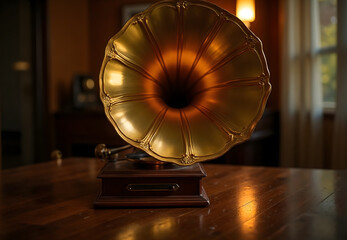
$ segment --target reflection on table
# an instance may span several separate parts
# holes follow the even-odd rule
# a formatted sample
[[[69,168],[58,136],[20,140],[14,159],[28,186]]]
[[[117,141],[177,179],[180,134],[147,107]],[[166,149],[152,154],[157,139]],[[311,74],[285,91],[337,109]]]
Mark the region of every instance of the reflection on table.
[[[93,202],[99,187],[99,183],[96,176],[103,163],[93,158],[69,158],[58,162],[54,161],[6,170],[1,173],[0,196],[0,239],[120,239],[124,240],[149,239],[345,239],[347,232],[347,185],[347,171],[273,168],[265,167],[247,167],[211,164],[203,164],[208,175],[202,182],[210,200],[210,206],[203,208],[139,208],[93,209]]]

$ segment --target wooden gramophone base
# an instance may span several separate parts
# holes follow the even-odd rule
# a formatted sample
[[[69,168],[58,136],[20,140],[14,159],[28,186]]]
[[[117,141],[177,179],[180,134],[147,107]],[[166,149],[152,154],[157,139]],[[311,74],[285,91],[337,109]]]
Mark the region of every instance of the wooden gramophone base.
[[[95,207],[159,207],[197,206],[205,206],[209,204],[208,198],[202,186],[201,180],[206,174],[201,164],[195,164],[191,166],[180,166],[173,164],[154,165],[152,166],[141,165],[128,161],[119,161],[117,162],[109,162],[103,167],[98,176],[101,180],[101,189],[94,203]]]

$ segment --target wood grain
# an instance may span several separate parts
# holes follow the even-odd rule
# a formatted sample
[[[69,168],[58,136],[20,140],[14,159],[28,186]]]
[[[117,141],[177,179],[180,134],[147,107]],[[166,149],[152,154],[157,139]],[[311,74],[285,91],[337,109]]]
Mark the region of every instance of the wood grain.
[[[146,208],[112,209],[93,209],[93,203],[99,187],[99,181],[96,177],[103,164],[97,160],[88,158],[71,158],[56,162],[49,162],[7,170],[1,172],[0,197],[0,239],[129,239],[280,239],[347,239],[347,171],[272,168],[266,167],[249,167],[209,164],[203,164],[208,175],[203,181],[205,189],[210,199],[210,206],[203,208]]]

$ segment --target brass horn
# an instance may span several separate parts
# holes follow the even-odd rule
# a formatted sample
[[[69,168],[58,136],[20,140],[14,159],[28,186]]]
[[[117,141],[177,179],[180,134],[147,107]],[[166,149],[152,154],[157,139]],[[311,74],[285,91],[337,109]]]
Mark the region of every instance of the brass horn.
[[[130,144],[145,151],[156,159],[181,165],[190,165],[194,163],[219,157],[235,145],[248,139],[262,115],[270,92],[269,73],[261,42],[237,17],[210,3],[202,1],[163,1],[153,5],[145,11],[134,16],[125,25],[107,44],[100,74],[100,94],[107,117],[121,137]]]

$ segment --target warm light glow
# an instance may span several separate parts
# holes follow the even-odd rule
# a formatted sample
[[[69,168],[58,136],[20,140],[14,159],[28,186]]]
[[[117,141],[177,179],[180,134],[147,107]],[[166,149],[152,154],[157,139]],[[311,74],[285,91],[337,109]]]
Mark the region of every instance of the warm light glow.
[[[252,186],[245,186],[240,192],[240,194],[238,198],[239,206],[239,218],[242,225],[242,230],[246,233],[248,233],[254,230],[256,224],[256,220],[255,216],[257,215],[257,201],[255,197],[255,192]]]
[[[91,90],[95,87],[95,83],[94,83],[93,79],[87,79],[86,82],[86,87]]]
[[[136,236],[139,230],[139,225],[131,224],[132,225],[128,225],[125,229],[121,229],[120,232],[119,230],[117,236],[113,239],[118,240],[134,240],[139,239]]]
[[[249,23],[254,21],[255,19],[255,4],[254,0],[237,0],[236,9],[236,13],[237,17],[241,19],[248,27],[249,25]]]
[[[13,69],[16,71],[26,71],[30,70],[30,63],[26,61],[18,61],[13,64]]]
[[[123,83],[123,77],[122,73],[118,72],[110,72],[108,80],[110,85],[115,86],[121,86]]]
[[[152,231],[153,229],[153,234],[156,236],[162,237],[165,233],[172,231],[173,225],[174,227],[175,222],[174,218],[168,217],[164,218],[163,218],[156,221],[154,225]]]
[[[120,121],[121,125],[129,132],[134,132],[135,130],[133,125],[132,124],[127,118],[123,117],[120,119]]]

